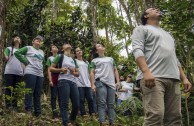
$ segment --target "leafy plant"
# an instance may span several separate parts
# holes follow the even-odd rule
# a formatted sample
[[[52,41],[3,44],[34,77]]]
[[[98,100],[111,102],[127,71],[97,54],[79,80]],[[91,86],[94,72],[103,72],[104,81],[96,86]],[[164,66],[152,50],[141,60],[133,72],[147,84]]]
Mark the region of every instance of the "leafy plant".
[[[11,93],[10,97],[9,95],[5,95],[5,97],[12,106],[14,99],[17,99],[18,103],[23,103],[24,101],[25,95],[31,93],[31,89],[25,87],[25,83],[23,82],[19,83],[16,85],[16,88],[11,87],[13,86],[5,87],[5,89],[10,89]]]

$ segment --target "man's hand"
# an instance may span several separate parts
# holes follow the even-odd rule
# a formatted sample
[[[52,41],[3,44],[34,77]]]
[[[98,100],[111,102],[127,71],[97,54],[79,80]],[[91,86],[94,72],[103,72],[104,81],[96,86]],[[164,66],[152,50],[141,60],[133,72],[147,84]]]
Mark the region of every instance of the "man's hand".
[[[92,92],[95,92],[96,91],[96,87],[93,83],[91,86]]]
[[[114,85],[116,85],[116,89],[119,89],[121,86],[120,82],[118,82]]]
[[[49,84],[52,88],[53,86],[53,82],[51,81],[49,81]]]
[[[184,89],[184,91],[185,93],[190,92],[192,88],[192,84],[187,80],[189,79],[184,79],[183,82],[185,91]]]
[[[155,86],[155,79],[151,72],[149,71],[151,70],[148,70],[143,73],[145,84],[145,86],[151,89],[151,88]]]

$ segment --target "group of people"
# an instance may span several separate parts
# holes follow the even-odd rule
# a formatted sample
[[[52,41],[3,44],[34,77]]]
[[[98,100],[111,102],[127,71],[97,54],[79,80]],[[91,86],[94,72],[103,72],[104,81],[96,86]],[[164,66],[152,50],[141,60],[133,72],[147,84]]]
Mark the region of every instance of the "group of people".
[[[53,117],[57,117],[56,108],[57,94],[59,103],[60,113],[64,126],[73,125],[79,111],[82,116],[86,116],[85,103],[85,99],[87,99],[90,116],[94,115],[96,111],[94,102],[96,101],[100,125],[104,125],[106,121],[106,113],[107,113],[110,125],[114,125],[115,115],[114,107],[116,90],[122,85],[123,88],[119,89],[120,92],[117,103],[118,105],[132,95],[133,87],[133,83],[131,83],[131,75],[128,76],[126,82],[120,82],[119,74],[117,70],[115,62],[113,58],[105,56],[105,47],[101,44],[96,44],[93,49],[93,59],[90,63],[83,59],[83,51],[78,47],[74,49],[72,54],[72,48],[70,44],[65,42],[62,46],[62,54],[58,54],[58,49],[56,45],[52,45],[51,48],[52,56],[49,57],[46,64],[48,67],[48,74],[49,84],[51,88],[51,104],[53,113]],[[159,26],[161,15],[160,10],[153,8],[149,8],[142,14],[142,25],[135,28],[131,37],[132,41],[133,53],[138,66],[139,67],[136,78],[138,83],[140,84],[143,95],[143,102],[145,114],[144,126],[182,126],[181,115],[181,100],[179,80],[181,79],[185,87],[185,92],[190,91],[192,86],[183,71],[175,53],[175,41],[173,37]],[[21,81],[23,74],[26,83],[26,87],[33,91],[25,96],[25,110],[31,115],[34,105],[34,115],[38,117],[41,113],[41,92],[44,79],[43,69],[44,53],[40,48],[43,38],[40,36],[35,37],[32,41],[32,46],[26,46],[19,49],[21,42],[20,36],[15,36],[12,43],[12,46],[5,49],[5,60],[7,61],[5,71],[5,76],[6,86],[16,87],[16,84]],[[11,104],[6,98],[6,108],[17,108],[17,99],[14,99]],[[68,118],[68,111],[69,99],[71,99],[72,106],[70,115]],[[10,89],[6,88],[5,93],[7,95],[11,95]],[[96,97],[94,94],[95,91]]]
[[[64,126],[71,125],[75,123],[76,117],[79,111],[82,117],[86,116],[85,103],[85,99],[87,99],[89,113],[92,117],[98,111],[100,125],[103,125],[106,121],[106,112],[108,112],[109,122],[111,126],[114,123],[115,117],[114,105],[115,101],[115,93],[116,85],[119,85],[120,81],[118,72],[113,58],[105,56],[105,47],[101,44],[96,44],[93,50],[93,55],[94,59],[90,63],[83,58],[83,52],[81,48],[77,47],[72,52],[72,46],[68,43],[64,42],[62,46],[62,54],[58,54],[58,49],[56,45],[51,45],[50,51],[51,49],[52,56],[48,57],[46,64],[48,67],[48,75],[49,83],[51,90],[51,103],[53,118],[57,118],[58,114],[56,110],[56,101],[58,101],[60,110],[60,115],[62,119]],[[13,39],[12,46],[6,48],[4,53],[6,62],[5,77],[6,87],[12,86],[14,89],[21,80],[23,75],[26,84],[26,88],[31,89],[30,93],[25,95],[25,109],[28,114],[32,115],[33,108],[34,106],[34,115],[38,117],[41,113],[41,94],[44,78],[43,70],[44,56],[44,52],[40,48],[41,43],[44,39],[40,36],[35,37],[32,41],[32,46],[26,46],[19,49],[19,45],[21,44],[21,40],[19,36],[15,36]],[[6,101],[6,108],[10,109],[12,107],[17,110],[17,99],[14,99],[11,104],[7,98]],[[71,99],[72,108],[70,116],[68,118],[68,111],[69,99]],[[5,95],[11,96],[11,90],[8,88],[6,88]],[[95,105],[96,102],[97,108]]]

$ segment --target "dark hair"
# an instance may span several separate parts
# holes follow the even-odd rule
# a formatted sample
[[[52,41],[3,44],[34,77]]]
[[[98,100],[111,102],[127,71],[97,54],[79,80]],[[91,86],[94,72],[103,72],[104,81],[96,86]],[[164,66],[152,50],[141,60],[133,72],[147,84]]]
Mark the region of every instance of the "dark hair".
[[[15,37],[19,37],[21,39],[19,35],[15,34],[16,35],[13,35],[11,46],[12,48],[11,52],[11,56],[13,56],[13,52],[15,44],[14,39]]]
[[[144,17],[149,13],[145,12],[147,11],[145,10],[142,15],[141,18],[142,25],[146,25],[147,23],[147,18]]]
[[[91,52],[92,52],[92,55],[93,59],[99,57],[98,53],[95,52],[97,51],[96,46],[97,44],[101,44],[104,48],[104,44],[100,43],[98,43],[94,45]]]
[[[91,51],[92,53],[92,57],[93,59],[99,57],[99,55],[95,52],[97,51],[96,46],[96,45],[94,45]]]
[[[49,56],[52,56],[53,55],[51,51],[53,46],[57,46],[54,44],[50,44],[50,49]]]
[[[76,49],[79,48],[83,51],[81,52],[84,54],[84,51],[82,48],[78,47],[76,47],[72,48],[75,49],[73,51],[75,60],[77,58],[76,53]],[[84,55],[83,55],[82,59],[83,57],[83,61],[86,62],[87,61],[84,57]]]

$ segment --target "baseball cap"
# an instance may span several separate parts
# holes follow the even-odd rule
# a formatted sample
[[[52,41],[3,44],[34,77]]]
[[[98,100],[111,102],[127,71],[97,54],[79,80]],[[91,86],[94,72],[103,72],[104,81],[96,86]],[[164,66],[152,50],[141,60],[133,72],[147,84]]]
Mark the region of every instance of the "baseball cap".
[[[38,39],[42,42],[43,41],[43,37],[39,35],[37,36],[33,39],[34,42],[34,40]]]

